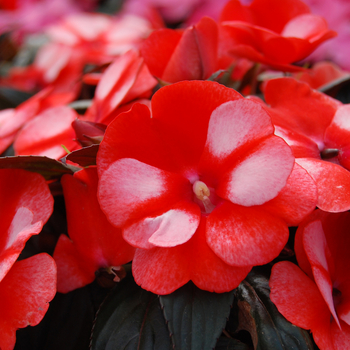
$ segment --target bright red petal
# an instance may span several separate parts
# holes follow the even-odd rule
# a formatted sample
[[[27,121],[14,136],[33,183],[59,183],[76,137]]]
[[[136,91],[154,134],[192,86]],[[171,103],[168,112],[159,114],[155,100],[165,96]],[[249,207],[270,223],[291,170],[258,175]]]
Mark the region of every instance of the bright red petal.
[[[189,247],[189,243],[185,243],[185,244],[171,248],[160,248],[156,247],[152,249],[137,249],[133,260],[132,269],[133,274],[136,283],[140,285],[144,289],[148,290],[156,294],[162,295],[171,293],[185,284],[190,280],[190,259],[188,259],[190,255],[188,251]]]
[[[113,226],[108,220],[100,208],[97,198],[97,190],[98,180],[96,168],[91,167],[75,173],[74,176],[68,175],[63,176],[62,183],[67,213],[68,231],[70,238],[62,235],[59,240],[54,253],[54,257],[57,262],[58,270],[58,287],[61,292],[67,292],[87,284],[93,281],[95,277],[95,271],[101,268],[106,268],[110,266],[118,266],[126,263],[133,259],[134,249],[123,240],[121,230]]]
[[[10,271],[0,283],[0,307],[1,311],[0,318],[0,330],[1,334],[0,341],[0,347],[5,350],[13,349],[15,338],[15,332],[18,328],[22,328],[31,325],[33,326],[38,324],[45,314],[49,306],[48,302],[52,300],[56,292],[56,266],[53,259],[48,255],[43,253],[15,263]]]
[[[296,80],[292,78],[273,79],[268,81],[265,88],[265,95],[266,103],[271,106],[268,110],[274,124],[288,130],[294,131],[310,138],[315,142],[323,142],[324,133],[326,129],[330,124],[335,113],[340,103],[324,94],[310,88],[308,84]]]
[[[84,260],[75,244],[66,236],[62,234],[59,239],[55,248],[54,254],[53,256],[57,266],[57,291],[61,293],[67,293],[73,290],[84,286],[92,282],[95,278],[95,272],[98,268],[97,262],[93,258],[89,260]]]
[[[302,167],[295,163],[293,170],[287,181],[286,185],[276,197],[267,203],[263,204],[263,208],[271,212],[275,215],[284,219],[288,226],[296,226],[309,214],[315,209],[317,202],[317,188],[313,179]]]
[[[258,207],[243,207],[226,202],[215,208],[213,212],[208,216],[207,223],[206,234],[209,247],[225,262],[230,265],[237,266],[244,266],[263,265],[273,260],[281,251],[287,242],[289,235],[287,225],[280,219],[268,213],[263,211]],[[266,227],[269,228],[267,232]]]
[[[295,161],[306,170],[314,180],[317,186],[318,194],[318,201],[317,206],[324,211],[337,212],[345,211],[350,209],[350,172],[339,165],[321,160],[306,158],[299,158]]]
[[[288,320],[297,326],[307,329],[311,329],[312,333],[316,329],[324,329],[325,325],[329,326],[331,314],[326,304],[315,283],[310,279],[295,265],[289,262],[280,262],[273,266],[270,279],[271,299],[281,313]]]
[[[205,235],[206,225],[206,219],[202,218],[201,223],[191,242],[193,254],[190,259],[191,263],[191,280],[201,289],[212,292],[221,293],[230,291],[238,286],[251,270],[251,266],[238,267],[228,265],[215,254],[207,244]]]

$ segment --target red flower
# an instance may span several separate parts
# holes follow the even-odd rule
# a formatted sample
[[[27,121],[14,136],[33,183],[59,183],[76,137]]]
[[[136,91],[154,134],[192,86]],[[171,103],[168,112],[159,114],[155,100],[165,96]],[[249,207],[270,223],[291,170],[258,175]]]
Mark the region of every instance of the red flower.
[[[299,82],[291,78],[281,78],[268,81],[265,90],[265,97],[268,111],[276,128],[276,134],[284,138],[291,147],[296,158],[296,162],[308,171],[315,181],[318,187],[319,197],[317,206],[323,210],[334,212],[344,211],[350,209],[350,152],[350,126],[348,121],[350,113],[349,105],[344,105],[322,93],[311,89],[306,83]]]
[[[133,272],[136,282],[146,289],[159,294],[168,294],[191,280],[199,287],[211,291],[222,292],[231,290],[238,285],[254,265],[267,263],[279,254],[288,238],[287,220],[294,221],[301,218],[315,208],[316,198],[315,184],[302,168],[297,167],[290,177],[294,163],[294,158],[283,140],[273,135],[274,130],[268,115],[260,105],[245,99],[235,91],[213,82],[180,82],[160,89],[152,98],[152,118],[148,107],[136,104],[130,112],[122,114],[110,124],[101,143],[97,161],[100,178],[98,195],[101,207],[112,224],[122,228],[124,239],[137,248],[133,262]],[[295,190],[305,198],[303,209],[297,202],[288,206],[288,199]]]
[[[52,87],[47,87],[26,101],[21,104],[15,109],[7,109],[0,111],[0,122],[1,126],[0,133],[0,153],[2,153],[15,139],[20,129],[27,123],[50,107],[59,106],[71,101],[71,97],[64,94],[56,93],[55,92]]]
[[[92,167],[75,173],[74,176],[68,175],[63,176],[62,181],[67,213],[69,239],[66,235],[61,235],[57,244],[54,254],[54,258],[57,264],[57,289],[59,292],[66,293],[77,288],[84,286],[92,282],[95,278],[95,273],[101,268],[117,268],[121,265],[127,263],[132,260],[135,249],[125,242],[122,237],[121,230],[111,225],[101,210],[96,197],[98,180],[96,168]]]
[[[306,57],[314,51],[322,42],[335,36],[335,32],[328,29],[327,23],[322,17],[311,14],[309,9],[306,4],[299,0],[255,0],[248,6],[241,5],[240,0],[231,0],[225,7],[222,12],[221,19],[221,23],[224,29],[230,37],[232,41],[230,52],[235,55],[247,58],[253,61],[263,63],[283,71],[293,71],[301,68],[290,65],[291,63],[296,62]]]
[[[350,222],[350,213],[332,214],[318,210],[309,217],[298,229],[295,244],[295,250],[300,268],[289,262],[280,262],[273,266],[270,282],[271,290],[271,299],[276,305],[278,309],[289,321],[298,326],[307,329],[311,329],[315,342],[321,350],[341,350],[350,348],[350,320],[349,316],[350,294],[349,271],[350,257],[349,253],[350,239],[348,229]]]
[[[200,80],[209,78],[218,68],[218,30],[216,22],[208,17],[204,17],[197,24],[186,29],[183,32],[169,29],[160,29],[153,32],[143,43],[141,47],[141,53],[151,73],[166,82],[172,83],[184,80]]]
[[[44,223],[47,221],[53,210],[53,200],[45,181],[40,175],[22,170],[8,169],[0,169],[0,181],[2,185],[0,191],[0,210],[2,214],[0,226],[1,233],[0,240],[0,330],[0,349],[9,350],[13,348],[15,343],[15,331],[19,328],[38,324],[45,314],[48,307],[48,303],[56,293],[56,267],[52,258],[45,254],[40,254],[15,263],[26,242],[31,236],[40,232]]]

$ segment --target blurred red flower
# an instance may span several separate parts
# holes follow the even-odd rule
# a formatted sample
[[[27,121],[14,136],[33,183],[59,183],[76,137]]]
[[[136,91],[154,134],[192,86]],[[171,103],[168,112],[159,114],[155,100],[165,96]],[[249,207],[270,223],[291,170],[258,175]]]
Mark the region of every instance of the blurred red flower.
[[[254,0],[250,5],[246,6],[242,5],[239,0],[230,0],[224,8],[221,15],[221,24],[224,30],[232,41],[229,50],[231,54],[247,58],[253,61],[263,63],[282,71],[293,71],[301,68],[290,64],[299,61],[311,54],[320,44],[326,40],[336,36],[336,32],[329,30],[326,22],[322,17],[311,14],[308,6],[299,0]]]

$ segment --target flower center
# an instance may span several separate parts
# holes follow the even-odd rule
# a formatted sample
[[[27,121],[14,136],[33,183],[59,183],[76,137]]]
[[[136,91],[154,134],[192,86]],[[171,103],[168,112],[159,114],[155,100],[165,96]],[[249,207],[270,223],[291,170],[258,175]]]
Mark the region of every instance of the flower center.
[[[201,201],[205,209],[205,212],[208,213],[212,212],[215,207],[212,203],[209,197],[210,197],[210,191],[206,184],[204,182],[196,180],[193,184],[193,191],[196,196],[197,199]]]

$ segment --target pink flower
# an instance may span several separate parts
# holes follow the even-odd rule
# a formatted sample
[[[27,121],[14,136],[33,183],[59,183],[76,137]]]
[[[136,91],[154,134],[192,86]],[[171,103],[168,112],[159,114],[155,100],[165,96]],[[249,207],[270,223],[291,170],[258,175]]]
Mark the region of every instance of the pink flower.
[[[349,317],[350,289],[348,268],[350,261],[349,249],[350,243],[350,238],[348,230],[350,219],[349,213],[333,214],[316,210],[299,228],[296,235],[295,250],[300,268],[289,262],[280,262],[273,266],[270,282],[271,292],[271,299],[276,305],[279,311],[291,322],[300,327],[311,330],[316,343],[321,350],[342,350],[350,347],[350,322]]]
[[[100,178],[98,196],[101,207],[113,225],[122,228],[124,239],[137,248],[133,262],[133,274],[137,283],[146,289],[159,294],[168,294],[191,280],[200,288],[211,291],[222,292],[231,290],[239,284],[254,265],[264,264],[276,257],[284,246],[288,238],[287,222],[297,222],[314,209],[316,201],[316,189],[314,183],[304,170],[294,164],[294,158],[284,141],[273,134],[274,129],[268,115],[260,105],[245,99],[235,91],[213,82],[203,81],[177,83],[160,89],[153,97],[151,111],[145,106],[136,104],[128,113],[121,114],[107,128],[97,159]],[[288,200],[298,192],[305,200],[292,203]]]
[[[35,325],[39,323],[48,309],[48,303],[54,297],[56,290],[56,266],[52,258],[46,254],[40,254],[18,262],[16,261],[26,242],[31,236],[39,233],[53,211],[53,199],[46,183],[41,175],[17,169],[0,169],[0,181],[2,185],[0,191],[1,230],[0,243],[0,330],[1,334],[0,341],[0,347],[4,350],[12,350],[15,343],[15,333],[18,328],[22,328],[28,325]]]

